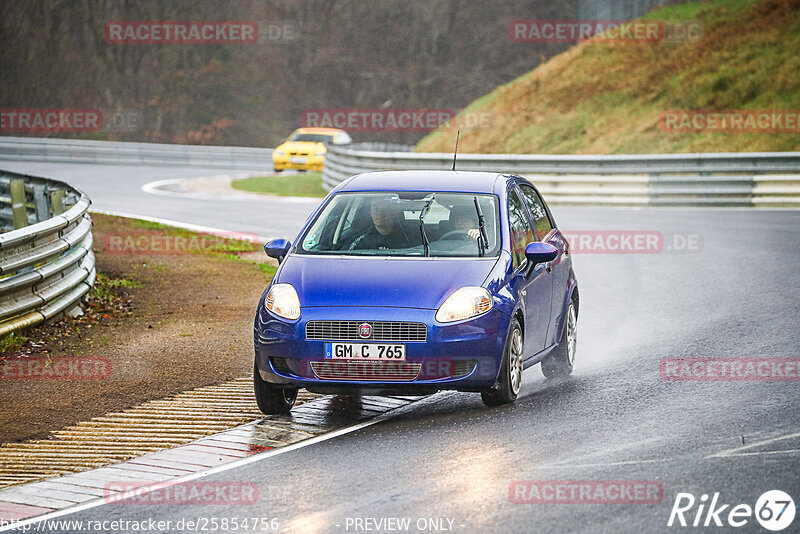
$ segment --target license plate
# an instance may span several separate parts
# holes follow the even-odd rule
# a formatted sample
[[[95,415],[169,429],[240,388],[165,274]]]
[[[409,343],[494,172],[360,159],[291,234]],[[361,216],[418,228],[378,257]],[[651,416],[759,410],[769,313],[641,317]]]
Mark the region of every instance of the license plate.
[[[357,344],[351,343],[325,343],[325,359],[331,359],[393,361],[405,361],[405,345],[401,344]]]
[[[290,158],[290,162],[292,163],[299,164],[303,164],[307,163],[307,159],[306,157],[292,156]]]

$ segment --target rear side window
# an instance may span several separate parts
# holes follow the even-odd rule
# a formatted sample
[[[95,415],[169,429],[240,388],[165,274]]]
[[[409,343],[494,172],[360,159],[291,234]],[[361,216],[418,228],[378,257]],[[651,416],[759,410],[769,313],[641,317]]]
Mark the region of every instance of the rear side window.
[[[527,212],[519,195],[515,190],[511,190],[509,197],[509,222],[511,237],[513,260],[514,269],[525,261],[525,249],[528,243],[535,241],[534,233]]]
[[[533,188],[520,183],[519,187],[522,192],[528,207],[534,220],[536,240],[542,241],[545,237],[553,228],[543,204],[539,196]]]

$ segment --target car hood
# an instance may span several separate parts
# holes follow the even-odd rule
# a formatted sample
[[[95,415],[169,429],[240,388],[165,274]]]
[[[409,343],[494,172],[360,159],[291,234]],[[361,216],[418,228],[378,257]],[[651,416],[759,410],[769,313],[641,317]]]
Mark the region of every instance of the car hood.
[[[293,254],[285,259],[280,271],[278,283],[291,283],[296,290],[302,307],[347,306],[371,306],[437,309],[452,292],[463,286],[481,286],[499,258],[475,259],[419,259],[353,258],[308,256]]]
[[[326,152],[325,144],[321,143],[300,141],[294,141],[290,142],[286,142],[278,146],[275,150],[280,150],[286,152],[300,152],[313,153]]]

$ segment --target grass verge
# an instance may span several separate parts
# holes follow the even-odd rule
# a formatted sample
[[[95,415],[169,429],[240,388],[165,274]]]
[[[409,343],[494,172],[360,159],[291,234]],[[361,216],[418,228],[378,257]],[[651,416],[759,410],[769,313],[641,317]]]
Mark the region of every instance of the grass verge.
[[[556,56],[534,70],[474,101],[454,119],[456,124],[468,124],[478,116],[480,125],[460,131],[459,153],[623,154],[654,153],[794,151],[800,149],[800,136],[789,127],[774,134],[768,128],[742,129],[728,128],[699,130],[666,127],[661,116],[669,110],[702,110],[706,112],[741,110],[774,111],[787,122],[800,109],[800,85],[797,81],[800,58],[800,0],[713,0],[684,2],[651,11],[644,19],[677,22],[694,29],[691,36],[652,42],[595,40],[583,42]],[[457,132],[446,126],[422,139],[415,149],[420,152],[451,152]]]
[[[5,354],[12,351],[18,350],[28,339],[17,332],[12,332],[4,336],[0,337],[0,354]]]
[[[308,172],[291,175],[281,175],[247,178],[233,181],[231,185],[237,189],[251,192],[281,196],[324,198],[328,192],[322,187],[322,176],[320,172]]]

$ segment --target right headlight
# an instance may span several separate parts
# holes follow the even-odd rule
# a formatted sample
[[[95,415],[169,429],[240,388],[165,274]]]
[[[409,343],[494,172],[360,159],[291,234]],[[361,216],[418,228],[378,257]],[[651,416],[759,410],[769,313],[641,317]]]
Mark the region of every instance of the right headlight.
[[[463,287],[451,294],[440,307],[437,312],[435,318],[439,322],[452,322],[466,319],[480,315],[489,311],[493,306],[491,294],[485,288],[479,287]]]
[[[274,153],[276,155],[281,155],[279,156],[286,155],[286,152],[282,150],[275,150]]]
[[[265,307],[274,314],[289,320],[294,320],[300,318],[300,305],[298,296],[295,290],[291,284],[282,283],[273,285],[269,291],[265,300]]]

